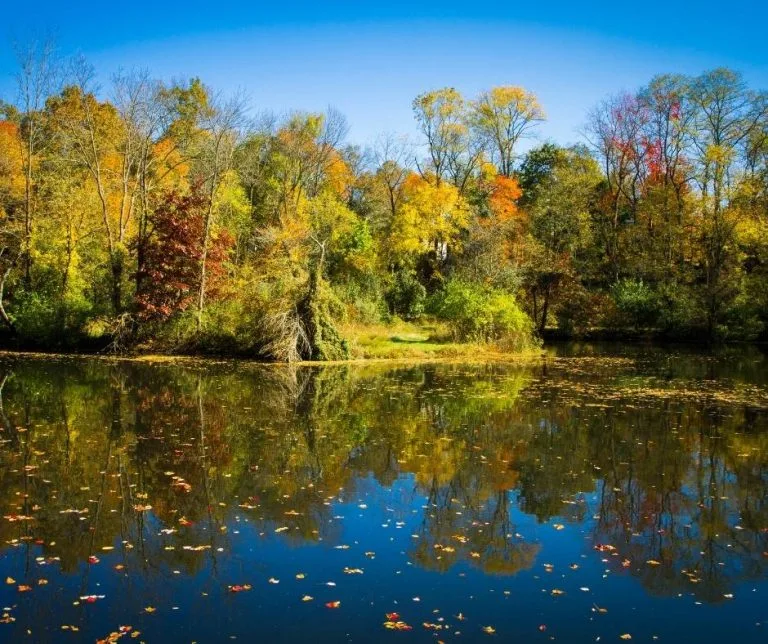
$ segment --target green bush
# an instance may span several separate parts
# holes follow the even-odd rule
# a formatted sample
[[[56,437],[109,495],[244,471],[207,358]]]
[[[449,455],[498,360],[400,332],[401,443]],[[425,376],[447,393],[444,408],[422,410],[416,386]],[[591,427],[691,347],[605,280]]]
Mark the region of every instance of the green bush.
[[[421,284],[413,271],[399,270],[394,273],[391,284],[385,295],[385,299],[393,315],[399,316],[406,320],[418,318],[424,312],[427,296],[426,288]]]
[[[680,284],[667,283],[660,285],[657,291],[657,304],[659,313],[657,323],[659,328],[663,330],[667,336],[690,339],[701,335],[704,325],[703,315],[698,298],[695,297],[690,288]]]
[[[50,295],[42,292],[24,292],[18,298],[16,304],[10,312],[17,332],[23,342],[47,348],[75,348],[84,336],[83,329],[92,310],[85,297],[71,296],[61,297],[57,294]]]
[[[641,279],[623,279],[615,284],[612,289],[611,295],[621,316],[627,324],[640,328],[654,327],[659,321],[659,304],[657,295],[653,289]]]
[[[351,280],[332,285],[331,287],[336,297],[345,309],[340,319],[353,321],[365,324],[377,324],[387,317],[387,305],[381,294],[378,282],[372,278],[362,280]]]
[[[440,301],[438,315],[448,323],[454,339],[461,341],[490,342],[497,343],[509,349],[518,350],[532,345],[532,321],[519,307],[513,295],[499,289],[485,288],[476,284],[451,279],[445,286]]]
[[[764,330],[764,323],[761,317],[762,312],[757,302],[742,291],[725,310],[722,322],[715,330],[717,339],[727,341],[737,340],[742,341],[752,341],[759,337]]]

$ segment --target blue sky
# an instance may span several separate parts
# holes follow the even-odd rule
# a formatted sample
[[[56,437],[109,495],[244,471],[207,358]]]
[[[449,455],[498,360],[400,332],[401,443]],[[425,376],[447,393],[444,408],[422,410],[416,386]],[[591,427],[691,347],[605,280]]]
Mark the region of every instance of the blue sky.
[[[332,104],[346,114],[351,125],[350,141],[364,144],[383,131],[414,132],[410,102],[421,91],[451,85],[468,95],[500,83],[522,85],[538,94],[550,120],[540,128],[540,137],[564,143],[576,141],[587,110],[608,93],[634,89],[659,72],[697,73],[721,65],[741,70],[754,88],[768,88],[768,47],[765,42],[768,2],[709,3],[705,2],[589,2],[503,3],[442,2],[438,5],[395,0],[364,7],[352,2],[298,3],[164,1],[124,3],[35,1],[34,16],[22,2],[4,8],[4,25],[0,27],[0,97],[13,98],[14,58],[11,43],[52,32],[63,54],[81,52],[94,64],[105,82],[117,68],[146,67],[162,79],[199,76],[209,85],[225,92],[245,90],[255,111],[318,110]]]

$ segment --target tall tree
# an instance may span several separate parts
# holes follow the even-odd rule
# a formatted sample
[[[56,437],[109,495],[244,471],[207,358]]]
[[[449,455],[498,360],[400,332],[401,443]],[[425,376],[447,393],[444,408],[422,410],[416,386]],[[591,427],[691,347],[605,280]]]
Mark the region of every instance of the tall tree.
[[[726,69],[717,69],[695,78],[691,86],[690,99],[696,111],[693,144],[696,152],[697,172],[696,179],[700,189],[703,220],[702,224],[707,330],[709,336],[713,337],[725,305],[735,294],[733,283],[728,278],[728,269],[733,259],[732,250],[737,212],[730,208],[734,185],[739,169],[743,167],[745,146],[751,137],[760,127],[768,113],[768,94],[750,91],[741,75]]]
[[[47,143],[44,134],[44,109],[47,98],[57,90],[61,75],[61,66],[55,55],[55,49],[51,41],[41,42],[33,42],[24,48],[17,47],[19,70],[16,75],[18,95],[18,113],[20,124],[20,141],[22,153],[24,177],[24,229],[22,263],[25,284],[29,289],[31,282],[33,222],[35,214],[35,183],[39,157]]]
[[[467,104],[461,94],[454,88],[443,88],[418,95],[413,102],[413,109],[417,123],[426,141],[428,156],[428,166],[420,169],[424,176],[431,175],[438,185],[448,178],[452,178],[459,188],[463,188],[463,184],[479,158],[479,151],[473,148],[467,121]]]
[[[513,86],[501,86],[482,93],[471,105],[471,120],[474,127],[491,152],[491,157],[496,163],[500,173],[505,176],[511,176],[516,158],[516,147],[521,139],[531,135],[534,127],[545,119],[544,112],[535,95],[521,87]]]

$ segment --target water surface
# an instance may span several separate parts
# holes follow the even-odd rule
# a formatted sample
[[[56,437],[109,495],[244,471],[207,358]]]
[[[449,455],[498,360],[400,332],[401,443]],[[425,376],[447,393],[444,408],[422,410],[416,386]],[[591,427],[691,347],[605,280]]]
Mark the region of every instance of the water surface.
[[[615,641],[766,642],[768,626],[768,358],[757,349],[728,350],[715,355],[680,349],[569,345],[553,351],[549,359],[521,365],[356,365],[304,368],[227,363],[151,364],[84,359],[0,357],[0,641],[195,641],[334,642]]]

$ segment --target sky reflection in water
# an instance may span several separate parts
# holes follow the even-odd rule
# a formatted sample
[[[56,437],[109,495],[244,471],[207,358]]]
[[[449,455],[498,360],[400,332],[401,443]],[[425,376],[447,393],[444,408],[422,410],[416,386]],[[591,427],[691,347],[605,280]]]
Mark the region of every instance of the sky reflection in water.
[[[199,363],[162,365],[77,359],[0,358],[0,488],[3,492],[0,526],[0,638],[4,641],[90,641],[107,638],[153,642],[265,641],[465,641],[621,641],[722,641],[738,633],[740,642],[763,642],[768,636],[768,360],[757,350],[745,349],[714,356],[679,350],[635,349],[628,352],[586,345],[559,348],[557,357],[527,365],[363,365],[311,368]]]

